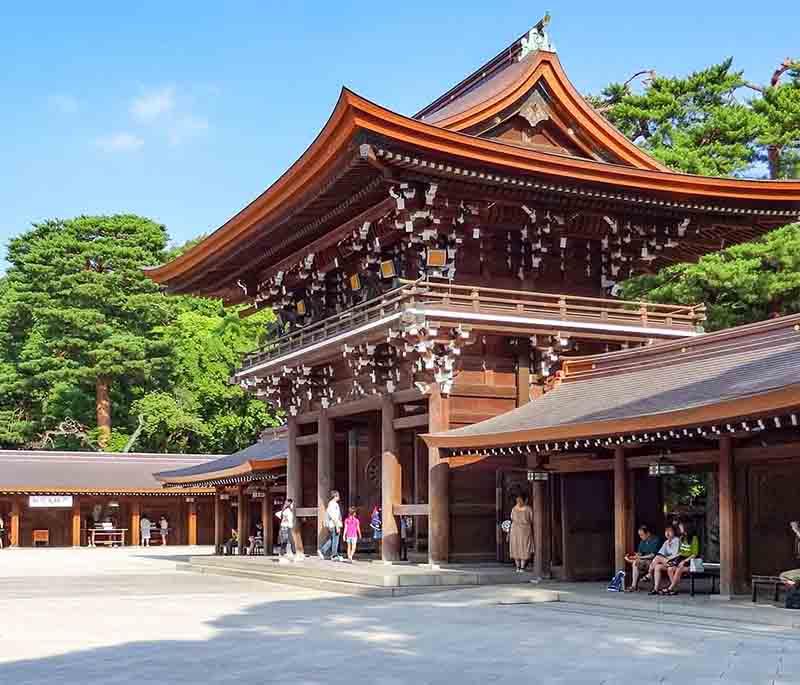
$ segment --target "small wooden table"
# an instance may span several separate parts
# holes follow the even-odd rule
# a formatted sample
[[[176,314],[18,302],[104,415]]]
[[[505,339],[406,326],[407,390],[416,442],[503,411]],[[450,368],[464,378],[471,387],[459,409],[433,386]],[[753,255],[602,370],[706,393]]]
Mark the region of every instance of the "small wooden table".
[[[87,542],[90,547],[95,547],[99,544],[109,546],[125,546],[125,538],[128,528],[103,529],[99,528],[97,529],[87,529]]]
[[[49,546],[49,529],[34,529],[32,533],[32,542],[35,548],[39,543],[45,546]]]

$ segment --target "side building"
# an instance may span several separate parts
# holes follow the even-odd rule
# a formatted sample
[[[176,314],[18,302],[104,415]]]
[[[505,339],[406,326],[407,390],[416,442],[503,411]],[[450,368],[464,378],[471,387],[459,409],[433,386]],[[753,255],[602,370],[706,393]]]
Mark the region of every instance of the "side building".
[[[363,514],[380,504],[384,518],[383,559],[399,559],[398,515],[416,517],[416,538],[426,545],[432,562],[502,558],[502,521],[514,483],[507,475],[505,455],[459,455],[426,446],[418,436],[477,423],[532,402],[532,410],[571,357],[639,348],[660,341],[688,340],[702,332],[703,307],[627,302],[616,298],[618,281],[756,237],[800,216],[800,183],[700,177],[672,172],[631,143],[586,103],[568,79],[541,24],[537,26],[414,116],[402,116],[345,89],[326,125],[306,152],[266,191],[193,249],[148,274],[170,292],[222,297],[227,304],[273,308],[280,322],[278,336],[246,358],[232,380],[288,414],[286,492],[299,506],[306,546],[313,546],[324,523],[324,503],[334,487]]]

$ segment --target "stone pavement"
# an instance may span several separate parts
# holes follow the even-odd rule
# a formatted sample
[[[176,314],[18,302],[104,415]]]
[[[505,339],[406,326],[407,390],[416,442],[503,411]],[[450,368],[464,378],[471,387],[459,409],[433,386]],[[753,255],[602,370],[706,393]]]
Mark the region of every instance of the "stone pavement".
[[[674,617],[638,617],[612,607],[554,603],[527,604],[530,591],[520,587],[485,587],[400,599],[364,599],[235,578],[197,575],[174,571],[177,548],[171,555],[112,549],[107,556],[84,557],[84,550],[45,550],[0,552],[0,620],[0,684],[29,685],[220,683],[414,683],[482,683],[521,680],[527,683],[640,683],[800,685],[800,632],[793,629],[713,621],[676,621]],[[72,569],[69,575],[59,575],[59,565]]]

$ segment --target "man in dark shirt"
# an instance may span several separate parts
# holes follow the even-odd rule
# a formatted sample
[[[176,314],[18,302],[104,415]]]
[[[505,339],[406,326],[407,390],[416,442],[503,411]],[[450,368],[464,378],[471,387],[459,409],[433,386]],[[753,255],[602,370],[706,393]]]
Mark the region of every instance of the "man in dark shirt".
[[[659,538],[651,532],[647,525],[641,525],[638,530],[640,541],[636,554],[628,554],[625,558],[627,563],[631,564],[632,570],[632,581],[630,587],[625,590],[629,592],[634,592],[638,591],[638,585],[641,572],[647,573],[650,563],[659,551],[661,544]]]

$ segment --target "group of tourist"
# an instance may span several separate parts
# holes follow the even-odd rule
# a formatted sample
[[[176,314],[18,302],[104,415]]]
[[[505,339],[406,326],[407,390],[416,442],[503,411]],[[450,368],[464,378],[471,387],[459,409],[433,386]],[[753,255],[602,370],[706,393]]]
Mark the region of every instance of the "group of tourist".
[[[649,595],[660,595],[673,596],[678,594],[678,587],[684,575],[690,572],[692,559],[699,558],[699,538],[684,521],[679,521],[665,527],[663,543],[645,524],[637,529],[640,540],[636,553],[627,555],[624,560],[631,565],[632,582],[630,586],[625,588],[625,592],[638,592],[640,581],[653,582]]]
[[[340,538],[343,531],[346,545],[347,561],[352,563],[356,553],[358,543],[362,536],[361,524],[357,507],[351,505],[348,510],[348,515],[343,521],[340,504],[340,492],[333,490],[326,508],[325,521],[325,527],[328,532],[328,538],[318,547],[318,555],[320,559],[328,559],[334,561],[346,561],[339,552]],[[370,527],[377,549],[380,556],[383,537],[382,515],[381,507],[376,504],[372,510],[370,518]],[[401,536],[401,557],[407,558],[405,536]],[[408,531],[406,527],[401,525],[402,530]]]
[[[145,547],[150,547],[152,533],[155,526],[147,514],[143,514],[140,519],[139,525],[140,529],[141,545]],[[162,545],[168,545],[169,522],[166,516],[162,515],[158,522],[158,531],[160,535]]]

